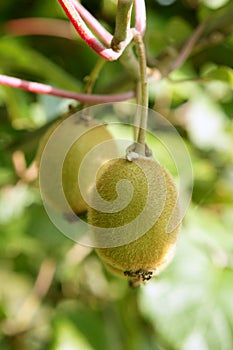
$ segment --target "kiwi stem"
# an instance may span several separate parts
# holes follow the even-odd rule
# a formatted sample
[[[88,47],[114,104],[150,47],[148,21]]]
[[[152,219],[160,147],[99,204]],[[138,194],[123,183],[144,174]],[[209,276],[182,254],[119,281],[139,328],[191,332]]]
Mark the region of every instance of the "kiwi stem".
[[[93,90],[94,85],[99,76],[100,72],[102,69],[106,61],[102,59],[98,59],[93,69],[89,75],[86,79],[86,84],[84,89],[84,93],[87,94],[91,94]],[[81,108],[84,109],[90,105],[90,103],[86,102],[85,104],[84,102]],[[87,114],[86,117],[88,117]]]
[[[146,133],[148,114],[148,94],[147,73],[146,52],[142,36],[139,32],[135,30],[134,33],[134,39],[136,46],[138,55],[140,74],[140,82],[139,80],[140,88],[140,104],[143,108],[140,108],[140,117],[139,128],[137,138],[137,142],[142,145],[145,146],[146,137]]]
[[[117,52],[121,50],[121,44],[126,41],[126,40],[129,36],[131,34],[130,29],[131,14],[132,10],[133,0],[118,0],[116,16],[116,19],[115,30],[113,38],[111,42],[111,48],[115,51]]]
[[[133,131],[134,141],[137,142],[139,129],[140,121],[140,113],[141,113],[139,105],[140,105],[141,101],[141,90],[140,81],[138,81],[136,87],[136,99],[137,107],[135,112],[134,119],[133,123],[134,125]]]

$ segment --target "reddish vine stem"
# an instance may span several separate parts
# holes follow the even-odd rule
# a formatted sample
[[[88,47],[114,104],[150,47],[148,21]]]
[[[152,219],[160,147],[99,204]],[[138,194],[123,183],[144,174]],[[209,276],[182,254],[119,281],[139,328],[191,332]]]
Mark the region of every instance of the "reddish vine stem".
[[[60,37],[71,40],[75,40],[75,36],[72,32],[70,24],[65,20],[52,19],[44,18],[19,18],[21,19],[16,19],[8,21],[4,26],[5,31],[9,34],[17,36],[24,35],[38,35],[55,36]]]
[[[35,93],[51,95],[61,97],[68,98],[80,101],[86,103],[104,103],[117,102],[127,100],[134,97],[135,93],[134,91],[130,91],[125,93],[109,95],[87,94],[81,94],[70,91],[55,88],[49,85],[33,82],[28,81],[13,77],[5,75],[0,75],[0,85],[3,85],[15,88],[23,89],[24,90]]]
[[[110,47],[111,42],[113,37],[100,23],[94,16],[81,5],[82,4],[76,1],[77,0],[72,0],[72,2],[74,6],[82,18],[98,36],[102,41],[103,43],[109,47]]]
[[[84,41],[100,56],[105,59],[110,61],[115,60],[119,58],[121,54],[121,52],[117,53],[115,52],[111,49],[105,47],[92,33],[86,25],[77,11],[74,5],[72,0],[58,0],[63,8],[68,17],[79,34]]]
[[[104,29],[98,21],[85,9],[78,3],[74,0],[58,0],[70,20],[78,33],[85,42],[100,56],[105,59],[110,61],[117,60],[122,54],[124,50],[128,45],[132,39],[132,35],[128,34],[125,39],[121,43],[121,47],[117,52],[110,48],[112,39],[112,35]],[[146,17],[145,6],[144,0],[134,0],[135,8],[135,21],[136,29],[139,33],[143,34],[145,30]],[[86,25],[85,20],[93,30],[102,40],[107,46],[106,46],[100,42]]]
[[[113,37],[87,10],[79,3],[74,0],[58,0],[66,13],[68,17],[81,37],[87,44],[103,58],[110,61],[118,59],[122,54],[124,50],[128,45],[133,35],[129,35],[124,41],[120,51],[116,52],[110,48],[103,45],[92,33],[83,20],[84,19],[105,44],[110,46]],[[26,81],[21,79],[5,75],[0,75],[0,84],[3,85],[26,90],[30,92],[45,94],[74,99],[86,103],[99,103],[123,101],[134,97],[135,93],[131,91],[122,94],[106,95],[81,94],[70,91],[58,89],[48,85],[35,82]],[[63,21],[39,18],[40,19],[21,19],[9,22],[6,26],[7,30],[19,35],[21,34],[26,35],[31,34],[54,35],[71,39],[71,34],[68,30],[68,26]],[[137,32],[142,34],[145,30],[146,18],[145,5],[144,0],[134,0],[135,10],[135,24]],[[60,29],[60,24],[62,24],[62,32]],[[131,29],[133,33],[135,29]],[[59,26],[57,25],[59,21]]]
[[[203,32],[204,28],[205,30],[206,23],[204,22],[202,22],[195,30],[186,44],[183,48],[178,57],[169,68],[169,73],[180,67],[185,61],[191,52],[194,46],[199,38]]]
[[[146,14],[145,1],[143,0],[134,0],[135,14],[135,29],[143,36],[145,32],[146,28]]]

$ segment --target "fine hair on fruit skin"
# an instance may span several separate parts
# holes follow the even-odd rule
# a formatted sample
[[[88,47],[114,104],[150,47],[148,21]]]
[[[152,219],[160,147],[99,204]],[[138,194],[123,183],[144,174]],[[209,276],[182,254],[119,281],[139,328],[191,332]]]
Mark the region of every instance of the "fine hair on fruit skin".
[[[112,213],[101,212],[92,207],[88,207],[88,221],[93,227],[93,231],[95,235],[95,227],[113,228],[125,225],[139,215],[144,208],[148,194],[148,186],[147,181],[153,184],[155,189],[152,194],[150,204],[147,203],[146,216],[147,214],[148,222],[158,209],[159,210],[158,217],[149,229],[144,232],[140,237],[126,244],[110,247],[97,247],[96,252],[110,271],[114,273],[130,280],[132,285],[149,280],[152,276],[156,275],[166,267],[173,257],[175,251],[176,243],[180,227],[180,218],[177,204],[178,196],[177,190],[174,182],[168,171],[154,159],[145,157],[140,157],[132,161],[122,158],[115,159],[104,164],[97,175],[96,184],[97,191],[102,198],[110,202],[115,200],[117,196],[116,185],[120,180],[125,179],[129,180],[133,187],[134,192],[130,202],[123,210]],[[91,203],[97,204],[94,191],[91,199]],[[146,227],[146,220],[140,223]],[[163,183],[159,177],[163,178]]]
[[[56,121],[47,131],[44,135],[40,143],[37,154],[36,159],[39,169],[44,150],[45,150],[45,159],[43,165],[46,169],[43,172],[43,183],[47,185],[43,187],[43,198],[49,206],[53,208],[56,212],[62,212],[66,217],[67,211],[67,206],[57,193],[60,186],[71,209],[77,215],[87,212],[87,204],[81,193],[78,181],[78,176],[81,164],[84,158],[95,146],[107,141],[114,140],[106,125],[98,123],[96,120],[73,116],[63,120]],[[83,193],[87,194],[94,180],[94,176],[92,171],[87,171],[85,175],[85,180],[82,189]],[[99,166],[106,160],[101,154],[98,158],[96,157],[91,160],[92,165],[94,163]],[[58,168],[58,159],[66,147],[67,149],[61,168]],[[55,168],[61,171],[61,184],[59,178],[53,174]],[[113,143],[110,144],[111,151],[116,155],[117,150]],[[50,141],[55,134],[55,141]],[[71,143],[70,140],[76,140]]]

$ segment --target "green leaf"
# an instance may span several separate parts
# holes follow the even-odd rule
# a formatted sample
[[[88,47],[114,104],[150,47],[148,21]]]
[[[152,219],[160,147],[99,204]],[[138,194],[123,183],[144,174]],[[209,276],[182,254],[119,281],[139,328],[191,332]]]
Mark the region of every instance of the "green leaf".
[[[50,349],[51,350],[65,350],[63,349],[72,350],[80,349],[85,350],[94,350],[94,348],[90,345],[88,341],[85,337],[72,322],[71,322],[67,320],[61,319],[56,322],[54,343]]]
[[[230,85],[231,88],[233,88],[233,69],[229,67],[225,66],[219,66],[221,67],[213,68],[205,73],[203,76],[203,78],[204,78],[211,81],[214,80],[216,80],[224,82]]]
[[[172,43],[181,41],[185,39],[192,33],[192,29],[189,23],[182,18],[180,17],[172,17],[167,26],[166,30],[166,34],[168,37],[170,42]]]
[[[141,290],[141,312],[149,318],[157,331],[176,349],[185,350],[194,350],[198,349],[207,350],[231,350],[233,346],[233,319],[232,312],[233,308],[232,291],[233,270],[231,265],[232,243],[232,236],[230,232],[216,214],[201,209],[197,210],[191,210],[187,217],[181,238],[179,242],[176,257],[168,269],[156,280]]]
[[[14,121],[14,126],[18,128],[21,128],[25,126],[31,126],[32,122],[32,120],[30,120],[30,115],[29,100],[28,96],[26,92],[18,89],[13,89],[9,87],[3,86],[1,87],[4,92],[4,99],[11,121]]]
[[[56,330],[59,326],[58,323],[63,322],[70,322],[71,326],[76,329],[78,333],[83,335],[81,336],[88,340],[88,342],[91,346],[91,349],[100,350],[104,350],[109,349],[112,342],[116,343],[115,334],[112,334],[112,325],[107,322],[101,313],[91,307],[87,307],[81,303],[77,300],[62,300],[56,309],[56,314],[54,315],[54,319],[53,323],[55,330],[54,334],[56,339]],[[117,346],[112,344],[112,349],[117,349]],[[81,347],[77,347],[77,349],[84,349]],[[50,350],[54,350],[53,348]]]
[[[61,88],[79,91],[81,86],[80,82],[57,65],[47,58],[40,53],[26,46],[21,44],[15,40],[9,37],[5,37],[0,40],[0,65],[4,72],[14,69],[20,69],[27,73],[34,74],[42,78],[46,81],[56,85]]]

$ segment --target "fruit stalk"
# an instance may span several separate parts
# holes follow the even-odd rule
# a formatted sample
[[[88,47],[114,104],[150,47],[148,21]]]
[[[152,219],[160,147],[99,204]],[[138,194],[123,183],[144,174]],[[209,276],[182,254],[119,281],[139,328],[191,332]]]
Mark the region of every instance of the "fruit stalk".
[[[140,74],[140,82],[139,80],[140,88],[140,105],[142,106],[140,116],[139,128],[138,132],[137,139],[138,144],[145,146],[146,137],[146,133],[148,114],[148,93],[147,74],[147,70],[146,55],[145,48],[142,36],[139,32],[135,31],[134,34],[134,39],[136,46],[138,55]]]
[[[118,0],[116,18],[115,30],[113,40],[112,38],[111,47],[112,49],[117,52],[121,50],[121,45],[132,35],[130,31],[130,25],[133,0]]]

